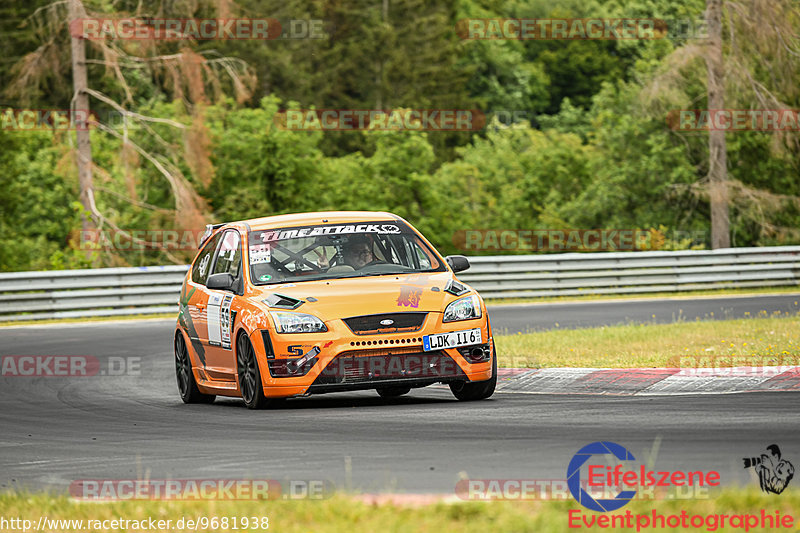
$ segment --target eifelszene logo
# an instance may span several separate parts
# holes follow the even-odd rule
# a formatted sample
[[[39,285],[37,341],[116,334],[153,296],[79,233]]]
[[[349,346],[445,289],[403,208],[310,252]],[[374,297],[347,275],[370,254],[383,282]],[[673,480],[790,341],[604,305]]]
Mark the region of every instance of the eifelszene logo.
[[[596,456],[611,456],[621,462],[637,461],[632,453],[622,446],[612,442],[600,441],[588,444],[579,450],[570,461],[567,471],[567,485],[572,496],[584,507],[593,511],[606,512],[617,510],[624,506],[636,496],[637,488],[703,486],[718,486],[720,482],[720,473],[715,471],[650,471],[643,465],[625,471],[623,463],[610,466],[597,464],[598,460],[591,460]],[[582,487],[581,470],[584,465],[588,478],[586,485],[588,491]]]
[[[603,512],[612,511],[623,507],[636,495],[636,491],[621,491],[612,499],[596,499],[581,487],[581,478],[580,474],[581,468],[593,455],[613,454],[619,461],[635,461],[633,454],[623,447],[613,442],[594,442],[580,449],[573,457],[568,466],[567,475],[568,488],[578,503],[591,510]],[[590,472],[590,485],[592,476]]]
[[[763,454],[759,457],[743,458],[744,468],[753,468],[758,475],[761,491],[768,493],[779,494],[783,492],[793,477],[794,469],[793,464],[782,458],[780,449],[777,444],[773,444],[766,447],[769,455]]]

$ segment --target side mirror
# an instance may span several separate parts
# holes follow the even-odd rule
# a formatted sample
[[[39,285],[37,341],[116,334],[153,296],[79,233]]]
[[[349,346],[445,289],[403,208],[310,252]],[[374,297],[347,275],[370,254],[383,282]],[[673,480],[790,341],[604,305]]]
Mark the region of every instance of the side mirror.
[[[211,274],[208,278],[206,284],[207,289],[216,290],[234,291],[235,278],[229,273],[218,273],[216,274]]]
[[[465,256],[461,255],[450,255],[445,258],[447,263],[453,271],[455,273],[461,272],[466,270],[470,268],[470,264],[468,260]]]

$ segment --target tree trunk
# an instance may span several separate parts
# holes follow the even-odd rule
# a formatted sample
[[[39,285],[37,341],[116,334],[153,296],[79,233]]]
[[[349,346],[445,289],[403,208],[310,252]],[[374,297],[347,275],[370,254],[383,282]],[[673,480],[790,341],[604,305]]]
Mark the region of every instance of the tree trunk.
[[[85,231],[93,228],[94,224],[91,218],[87,217],[86,213],[93,213],[93,197],[92,156],[89,126],[89,99],[86,90],[88,86],[85,56],[85,42],[83,36],[72,34],[71,41],[73,84],[74,91],[71,107],[74,124],[76,131],[78,155],[77,160],[80,193],[79,199],[84,209],[82,216],[82,229]],[[80,0],[69,0],[69,17],[71,22],[81,18],[86,18],[85,10]],[[77,25],[70,24],[70,29],[77,29]]]
[[[379,59],[377,64],[375,81],[376,87],[376,105],[375,109],[378,110],[383,109],[384,104],[383,99],[382,82],[383,84],[383,60]],[[382,0],[381,18],[384,28],[387,23],[388,18],[389,0]]]
[[[711,213],[711,245],[713,249],[730,247],[727,176],[727,149],[724,129],[714,129],[715,120],[710,120],[709,143],[709,190]],[[706,15],[709,35],[706,61],[708,76],[708,106],[711,117],[717,111],[724,109],[724,81],[722,43],[721,0],[707,0]]]

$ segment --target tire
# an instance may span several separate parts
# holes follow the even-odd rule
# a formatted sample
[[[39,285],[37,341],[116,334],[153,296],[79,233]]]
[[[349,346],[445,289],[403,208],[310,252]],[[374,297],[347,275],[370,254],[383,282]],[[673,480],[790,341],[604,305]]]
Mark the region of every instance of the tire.
[[[239,334],[237,341],[237,377],[243,401],[249,409],[263,409],[270,405],[271,401],[264,396],[263,389],[263,384],[256,358],[255,352],[249,339],[246,334]]]
[[[497,381],[497,364],[496,353],[493,349],[492,358],[492,376],[489,380],[478,382],[459,382],[450,384],[451,391],[456,398],[461,401],[473,401],[486,399],[492,396],[495,390]]]
[[[394,398],[402,396],[410,392],[411,388],[409,387],[396,386],[394,387],[383,387],[377,389],[377,393],[383,398]]]
[[[215,395],[210,395],[200,392],[192,371],[191,361],[183,334],[179,331],[175,338],[175,357],[176,373],[178,388],[182,401],[187,404],[196,404],[200,403],[211,404],[215,399]]]

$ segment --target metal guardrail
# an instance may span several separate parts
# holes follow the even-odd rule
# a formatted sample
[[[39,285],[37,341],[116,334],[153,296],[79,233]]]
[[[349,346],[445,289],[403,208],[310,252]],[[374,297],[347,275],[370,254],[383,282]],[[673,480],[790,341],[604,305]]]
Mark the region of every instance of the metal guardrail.
[[[596,253],[573,253],[545,255],[471,257],[471,269],[458,277],[473,286],[486,298],[503,299],[596,294],[662,293],[725,288],[800,286],[800,246],[737,248],[703,251]],[[176,313],[181,284],[188,266],[170,266],[0,273],[0,321],[12,321],[59,318],[74,318],[139,314]]]
[[[470,259],[472,268],[458,277],[477,289],[484,298],[528,298],[593,294],[616,294],[661,293],[728,288],[800,286],[800,246],[735,248],[713,250],[661,252],[573,253],[545,255],[474,257]]]
[[[24,272],[0,273],[0,321],[12,321],[59,318],[75,318],[123,315],[169,313],[177,313],[177,307],[182,281],[189,266],[183,265],[167,266]]]

